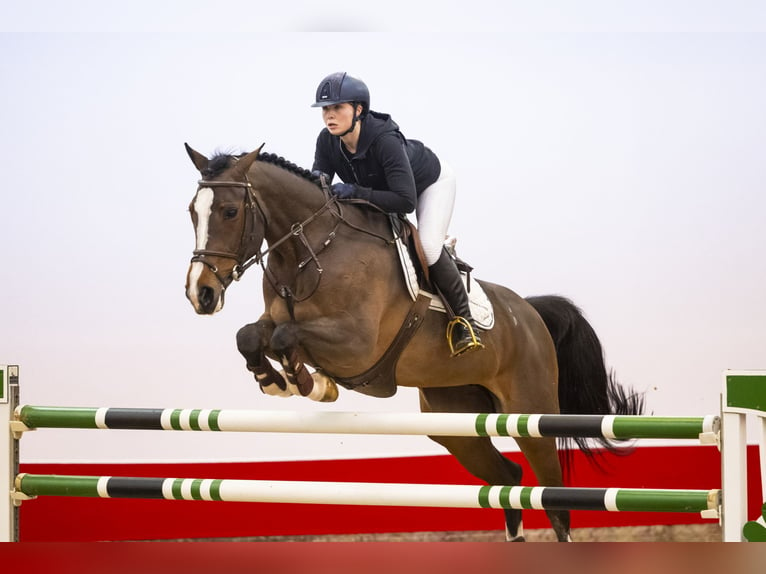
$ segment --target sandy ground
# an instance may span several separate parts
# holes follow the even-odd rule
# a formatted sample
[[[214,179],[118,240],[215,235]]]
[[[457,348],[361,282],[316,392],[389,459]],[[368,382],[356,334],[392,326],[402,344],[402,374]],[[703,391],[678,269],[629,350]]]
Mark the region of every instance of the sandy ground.
[[[584,528],[571,531],[575,542],[721,542],[721,530],[719,524],[706,524],[704,525],[659,525],[635,527],[607,528]],[[503,531],[476,531],[472,532],[434,532],[336,535],[244,538],[233,540],[274,542],[281,541],[306,542],[393,542],[397,541],[408,542],[501,542],[505,539]],[[556,541],[551,529],[525,530],[526,541],[533,542]]]

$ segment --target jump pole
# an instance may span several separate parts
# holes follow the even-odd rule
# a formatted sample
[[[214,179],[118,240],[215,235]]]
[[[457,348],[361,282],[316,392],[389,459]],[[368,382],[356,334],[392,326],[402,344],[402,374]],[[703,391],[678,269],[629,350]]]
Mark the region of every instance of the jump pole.
[[[715,442],[720,428],[720,418],[714,415],[702,417],[660,417],[652,416],[437,413],[315,412],[245,410],[60,407],[48,407],[24,405],[15,409],[12,428],[18,433],[37,428],[121,429],[142,430],[238,432],[317,433],[396,435],[523,437],[601,437],[618,440],[640,439],[699,439],[703,442]]]
[[[717,513],[720,503],[720,490],[684,490],[496,486],[384,483],[276,481],[262,480],[152,478],[136,477],[74,476],[19,474],[15,481],[15,493],[26,499],[37,496],[56,496],[246,502],[347,505],[518,509],[674,512]]]

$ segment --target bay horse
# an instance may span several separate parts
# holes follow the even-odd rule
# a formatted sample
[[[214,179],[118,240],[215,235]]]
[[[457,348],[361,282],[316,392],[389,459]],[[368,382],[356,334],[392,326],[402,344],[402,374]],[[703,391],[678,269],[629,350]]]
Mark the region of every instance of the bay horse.
[[[523,298],[506,287],[478,280],[494,308],[494,326],[481,334],[485,349],[451,359],[445,333],[448,315],[425,308],[407,291],[389,217],[359,200],[338,200],[316,176],[277,156],[256,150],[242,155],[217,154],[209,159],[185,144],[187,152],[202,177],[189,208],[197,240],[187,275],[186,295],[197,313],[208,315],[223,309],[225,289],[256,262],[262,266],[265,310],[258,320],[239,329],[236,338],[237,347],[264,393],[275,395],[298,395],[328,402],[338,397],[337,384],[373,397],[392,397],[398,386],[418,388],[422,412],[510,413],[641,414],[644,398],[621,387],[607,371],[599,339],[576,305],[559,295]],[[471,474],[491,485],[520,485],[522,468],[499,452],[488,437],[430,437],[449,451]],[[562,465],[554,438],[520,438],[515,439],[542,486],[563,486]],[[546,512],[559,541],[571,541],[569,510],[550,510]],[[507,540],[524,541],[521,510],[505,510]],[[587,454],[594,454],[587,439],[573,439]],[[617,451],[618,445],[600,439],[601,447]],[[269,359],[278,361],[284,371],[277,371]]]

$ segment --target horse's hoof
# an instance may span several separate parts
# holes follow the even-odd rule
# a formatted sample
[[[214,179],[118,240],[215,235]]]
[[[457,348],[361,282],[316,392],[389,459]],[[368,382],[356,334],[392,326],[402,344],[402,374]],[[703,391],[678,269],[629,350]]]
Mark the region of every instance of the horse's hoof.
[[[335,381],[323,373],[314,371],[311,375],[314,382],[314,385],[312,390],[308,397],[315,401],[324,402],[333,402],[337,400],[339,395],[339,391]]]
[[[505,531],[506,535],[506,542],[526,542],[524,535],[523,523],[521,521],[514,530],[515,534],[511,534],[507,526]]]

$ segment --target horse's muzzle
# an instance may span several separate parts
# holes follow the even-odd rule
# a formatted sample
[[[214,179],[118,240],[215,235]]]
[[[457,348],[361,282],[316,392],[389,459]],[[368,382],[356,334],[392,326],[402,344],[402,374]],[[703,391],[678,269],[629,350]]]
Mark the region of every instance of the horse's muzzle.
[[[211,315],[221,310],[224,305],[224,300],[225,288],[215,276],[210,277],[213,281],[207,281],[204,276],[213,274],[206,273],[204,268],[194,268],[197,266],[203,267],[198,263],[193,263],[190,267],[187,277],[186,296],[189,300],[197,313],[203,315]]]
[[[191,302],[195,310],[198,314],[207,315],[213,314],[219,311],[223,308],[224,298],[224,291],[222,290],[218,294],[213,287],[205,286],[197,288],[195,295],[187,291],[187,297]]]

